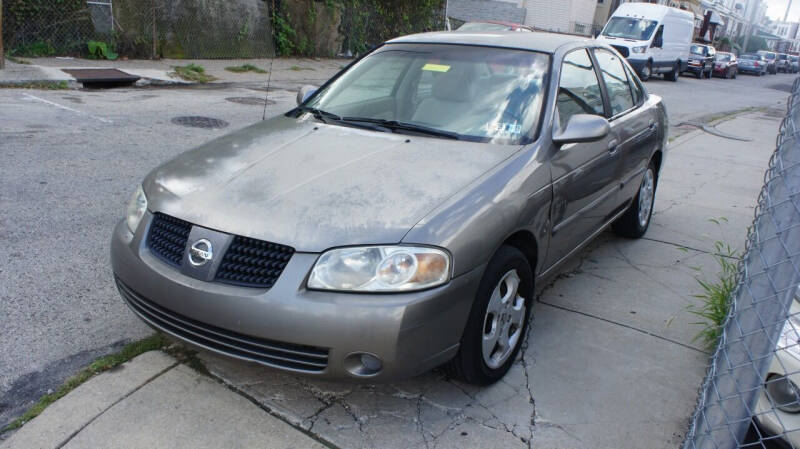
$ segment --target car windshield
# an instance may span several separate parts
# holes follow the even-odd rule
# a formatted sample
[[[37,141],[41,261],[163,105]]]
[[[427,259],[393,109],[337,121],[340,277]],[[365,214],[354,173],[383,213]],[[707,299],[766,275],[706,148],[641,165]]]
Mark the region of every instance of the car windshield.
[[[528,143],[536,134],[543,100],[542,86],[549,69],[549,55],[530,51],[459,45],[423,44],[387,44],[357,63],[335,80],[317,93],[298,110],[314,112],[326,122],[350,126],[367,126],[380,131],[430,134],[459,139],[504,144]]]
[[[778,57],[779,60],[788,60],[788,55],[783,54],[779,54]]]
[[[731,61],[731,55],[729,54],[717,54],[715,58],[716,61],[724,62],[728,62]]]
[[[800,59],[798,56],[790,56],[789,58],[791,62],[798,62]]]
[[[764,53],[763,55],[766,60],[774,60],[776,56],[774,53]]]
[[[649,40],[658,23],[652,20],[641,19],[626,17],[612,17],[603,31],[603,36],[640,40]]]
[[[692,45],[690,49],[690,53],[697,55],[705,55],[705,47],[701,45]]]

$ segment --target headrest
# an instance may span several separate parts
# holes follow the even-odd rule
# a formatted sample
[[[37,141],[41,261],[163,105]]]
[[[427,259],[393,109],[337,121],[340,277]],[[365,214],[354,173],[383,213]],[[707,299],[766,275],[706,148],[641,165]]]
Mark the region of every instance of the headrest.
[[[440,100],[456,102],[470,102],[474,100],[477,95],[478,88],[477,83],[477,73],[471,64],[464,64],[457,66],[451,67],[451,69],[437,77],[432,89],[433,96]]]

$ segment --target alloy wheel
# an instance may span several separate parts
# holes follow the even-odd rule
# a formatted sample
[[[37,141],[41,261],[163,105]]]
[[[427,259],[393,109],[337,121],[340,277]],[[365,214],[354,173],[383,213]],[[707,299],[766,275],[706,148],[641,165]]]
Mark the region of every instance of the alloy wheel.
[[[655,186],[653,169],[648,168],[644,176],[639,192],[639,208],[638,215],[639,225],[643,228],[647,225],[653,205],[654,195],[654,188]]]
[[[502,366],[520,342],[526,314],[526,300],[519,293],[521,280],[515,268],[503,275],[491,294],[484,319],[482,338],[482,350],[483,360],[489,368],[496,369]]]

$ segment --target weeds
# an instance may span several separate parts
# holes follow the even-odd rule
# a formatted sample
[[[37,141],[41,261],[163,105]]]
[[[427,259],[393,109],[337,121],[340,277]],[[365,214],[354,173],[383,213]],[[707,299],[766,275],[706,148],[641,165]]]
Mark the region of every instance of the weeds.
[[[289,67],[289,70],[296,71],[301,71],[305,70],[314,71],[314,69],[313,68],[301,67],[296,65],[292,65],[294,66]]]
[[[185,80],[200,83],[207,83],[216,80],[216,78],[210,75],[205,74],[205,69],[201,66],[192,63],[185,66],[173,66],[174,71],[173,74]]]
[[[713,349],[721,335],[723,325],[729,314],[733,298],[733,293],[737,284],[738,265],[740,254],[729,245],[720,241],[714,243],[715,251],[714,258],[721,270],[716,274],[716,279],[710,281],[696,278],[703,292],[693,296],[701,301],[701,305],[691,305],[687,307],[688,311],[703,320],[691,324],[703,326],[702,330],[691,341],[702,340],[709,349]],[[718,224],[718,220],[710,220]]]
[[[265,70],[251,64],[242,64],[244,65],[226,67],[225,70],[232,72],[238,73],[251,72],[262,74],[269,73]]]
[[[0,431],[4,432],[19,428],[27,422],[39,415],[51,404],[64,396],[97,374],[110,370],[146,352],[161,349],[170,342],[161,334],[157,333],[147,338],[126,345],[120,352],[99,358],[65,382],[56,392],[44,395],[40,400],[22,415]]]

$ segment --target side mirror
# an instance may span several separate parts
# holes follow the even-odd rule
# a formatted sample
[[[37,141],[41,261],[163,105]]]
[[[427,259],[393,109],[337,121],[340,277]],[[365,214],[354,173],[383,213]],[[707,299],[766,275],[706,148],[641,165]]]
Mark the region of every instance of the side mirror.
[[[607,136],[612,131],[608,120],[598,115],[578,114],[571,117],[566,125],[554,135],[552,139],[555,144],[560,145],[571,143],[577,143],[597,141]]]
[[[298,106],[302,104],[313,94],[317,91],[318,87],[309,85],[305,85],[300,88],[297,94],[296,101]]]

